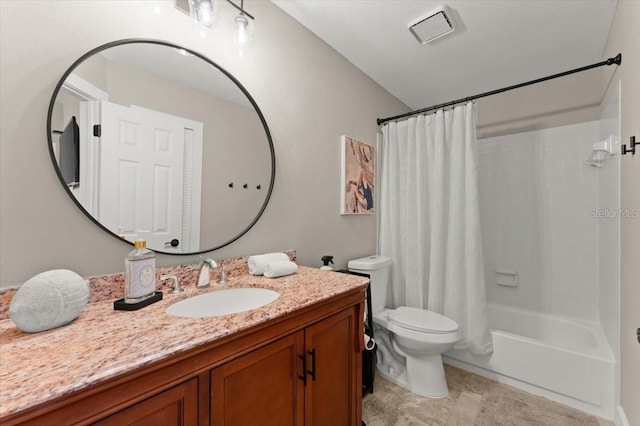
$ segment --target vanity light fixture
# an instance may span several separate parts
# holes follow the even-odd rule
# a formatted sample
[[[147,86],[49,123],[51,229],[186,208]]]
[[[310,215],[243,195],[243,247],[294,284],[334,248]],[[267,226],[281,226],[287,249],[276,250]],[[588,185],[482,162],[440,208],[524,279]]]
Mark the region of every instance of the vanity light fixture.
[[[185,0],[176,0],[176,7],[188,14],[194,19],[196,27],[196,31],[200,36],[205,37],[210,29],[214,29],[217,16],[218,0],[188,0],[188,12],[186,9]],[[233,19],[233,36],[235,49],[240,57],[244,57],[251,48],[253,43],[254,27],[253,23],[254,17],[244,9],[244,0],[240,0],[239,6],[231,0],[225,1],[241,12]]]
[[[217,2],[214,0],[188,0],[189,6],[188,12],[194,21],[194,31],[201,37],[206,37],[208,33],[214,26],[214,22],[217,17]],[[179,7],[179,3],[177,1],[175,6]]]
[[[254,25],[248,18],[243,8],[243,0],[241,0],[240,10],[240,14],[234,18],[233,22],[234,40],[234,45],[237,52],[240,57],[244,57],[251,48],[253,41]]]
[[[214,0],[189,0],[190,13],[197,23],[204,26],[208,28],[212,28],[213,26],[214,18],[216,17],[217,5]]]

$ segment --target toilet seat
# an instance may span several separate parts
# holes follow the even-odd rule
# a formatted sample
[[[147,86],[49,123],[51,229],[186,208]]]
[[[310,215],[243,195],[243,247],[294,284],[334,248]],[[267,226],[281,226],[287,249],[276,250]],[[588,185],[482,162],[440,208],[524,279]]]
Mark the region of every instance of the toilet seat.
[[[435,312],[430,311],[423,309],[403,306],[394,310],[389,314],[388,319],[391,323],[403,328],[419,332],[437,334],[446,334],[458,331],[458,324],[453,320]]]

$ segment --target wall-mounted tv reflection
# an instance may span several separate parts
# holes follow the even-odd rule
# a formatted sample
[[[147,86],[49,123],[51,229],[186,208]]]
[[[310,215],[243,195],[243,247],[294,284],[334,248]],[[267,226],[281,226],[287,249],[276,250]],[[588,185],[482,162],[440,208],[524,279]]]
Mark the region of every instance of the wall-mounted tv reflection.
[[[60,134],[59,141],[59,167],[64,180],[67,185],[71,187],[77,187],[79,184],[79,127],[74,116],[65,127],[64,131]]]

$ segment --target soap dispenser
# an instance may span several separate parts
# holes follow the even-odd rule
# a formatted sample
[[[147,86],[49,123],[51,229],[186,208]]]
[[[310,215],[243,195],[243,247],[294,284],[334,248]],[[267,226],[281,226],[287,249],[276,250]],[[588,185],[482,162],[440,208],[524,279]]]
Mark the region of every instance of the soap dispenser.
[[[156,278],[155,269],[156,261],[154,252],[146,248],[146,240],[136,240],[134,244],[134,250],[129,253],[125,259],[125,289],[124,302],[128,304],[134,304],[154,296],[156,291]]]

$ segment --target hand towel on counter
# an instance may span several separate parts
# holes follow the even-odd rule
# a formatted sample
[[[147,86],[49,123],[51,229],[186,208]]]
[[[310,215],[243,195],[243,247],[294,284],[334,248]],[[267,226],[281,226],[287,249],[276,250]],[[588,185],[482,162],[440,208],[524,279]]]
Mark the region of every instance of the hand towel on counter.
[[[267,264],[272,262],[283,261],[289,261],[289,257],[284,253],[268,253],[260,255],[250,256],[247,261],[248,263],[249,273],[252,275],[263,275]]]
[[[279,277],[294,274],[297,270],[297,264],[289,260],[284,261],[282,260],[280,261],[269,262],[265,267],[264,272],[264,276],[270,278],[275,278]]]

